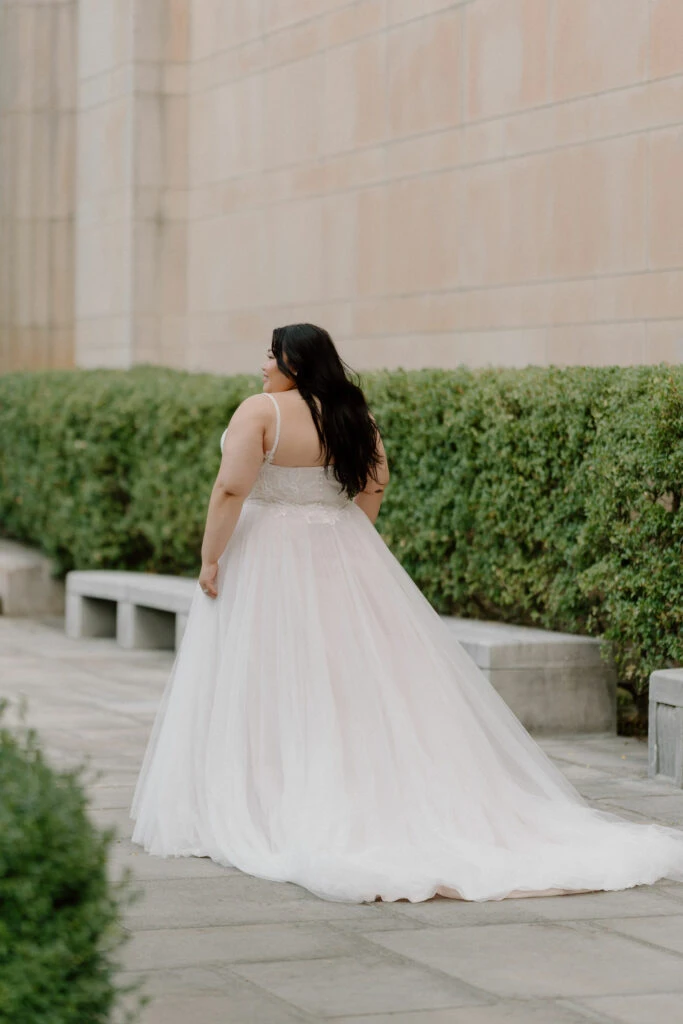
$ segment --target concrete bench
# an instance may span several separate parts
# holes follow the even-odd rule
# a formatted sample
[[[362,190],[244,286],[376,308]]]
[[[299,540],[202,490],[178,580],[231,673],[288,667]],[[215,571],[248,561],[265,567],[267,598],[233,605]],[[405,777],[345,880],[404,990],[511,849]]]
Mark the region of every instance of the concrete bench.
[[[613,670],[600,656],[600,640],[536,629],[445,617],[446,622],[471,657],[527,728],[537,732],[614,732],[616,728],[616,680]],[[66,633],[71,637],[115,636],[125,648],[163,647],[173,649],[180,643],[196,581],[177,577],[117,571],[74,571],[67,575]]]
[[[66,634],[72,638],[89,637],[115,637],[121,646],[128,649],[153,648],[177,648],[182,638],[192,597],[197,584],[197,580],[164,575],[110,570],[96,571],[71,571],[66,576]]]
[[[613,667],[601,657],[601,640],[582,636],[491,622],[448,618],[448,623],[459,641],[525,727],[537,733],[586,732],[616,732],[616,675]]]
[[[683,788],[683,669],[670,669],[653,672],[650,677],[649,694],[648,742],[649,754],[649,777],[659,776],[675,783],[678,787]]]
[[[25,616],[62,613],[64,609],[64,583],[52,577],[52,563],[49,557],[36,550],[14,541],[0,538],[0,613],[10,616]]]

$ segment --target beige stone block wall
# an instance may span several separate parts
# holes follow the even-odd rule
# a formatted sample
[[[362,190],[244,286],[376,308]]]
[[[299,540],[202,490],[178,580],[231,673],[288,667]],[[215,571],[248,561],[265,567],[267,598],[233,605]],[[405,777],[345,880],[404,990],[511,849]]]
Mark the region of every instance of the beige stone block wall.
[[[76,309],[78,366],[126,366],[144,362],[184,366],[186,321],[188,124],[187,119],[187,47],[188,25],[186,0],[80,0],[81,60],[79,64],[79,110]]]
[[[77,0],[52,0],[46,3],[0,1],[0,373],[18,369],[69,368],[74,363],[74,222],[75,190],[74,167],[75,137],[75,69],[77,34]]]
[[[193,0],[191,7],[188,328],[188,365],[197,369],[248,370],[256,367],[274,326],[304,318],[330,328],[345,358],[358,367],[629,363],[683,360],[683,49],[683,7],[678,0],[421,0],[360,0],[269,0],[264,4]]]
[[[260,0],[0,0],[0,370],[22,365],[65,365],[76,364],[126,366],[145,361],[225,373],[256,369],[275,326],[301,319],[329,328],[346,359],[358,367],[683,362],[683,0]]]

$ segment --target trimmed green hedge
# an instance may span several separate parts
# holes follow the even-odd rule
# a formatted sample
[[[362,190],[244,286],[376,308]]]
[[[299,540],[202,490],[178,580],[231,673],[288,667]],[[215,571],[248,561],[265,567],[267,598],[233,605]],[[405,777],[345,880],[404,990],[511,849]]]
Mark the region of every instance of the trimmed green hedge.
[[[127,568],[166,573],[195,574],[209,497],[217,467],[218,438],[238,403],[257,386],[253,378],[218,378],[207,375],[182,374],[160,368],[142,367],[129,372],[99,370],[11,374],[0,378],[0,518],[5,534],[37,544],[54,559],[61,573],[73,568]]]
[[[622,683],[642,699],[650,671],[683,662],[683,369],[663,366],[628,368],[529,368],[521,370],[387,371],[364,375],[363,384],[385,440],[393,477],[377,524],[390,547],[439,611],[603,636],[610,642]],[[143,367],[127,372],[107,370],[10,374],[0,378],[0,516],[6,534],[39,545],[56,559],[61,569],[113,567],[185,574],[197,573],[206,507],[219,460],[218,438],[239,400],[261,388],[257,377],[224,378]]]
[[[637,700],[643,720],[650,671],[683,663],[683,368],[662,367],[537,369],[378,374],[371,389],[393,472],[381,523],[383,537],[439,611],[605,637],[621,681]]]
[[[19,731],[0,726],[0,1023],[12,1024],[107,1024],[115,1011],[119,1019],[138,1020],[139,1010],[148,1001],[137,984],[117,986],[117,951],[126,940],[121,921],[122,907],[138,895],[130,887],[129,873],[113,885],[107,878],[107,856],[113,832],[99,830],[89,819],[81,769],[57,771],[46,762],[35,731],[22,727]],[[0,718],[6,709],[6,702],[0,702]]]

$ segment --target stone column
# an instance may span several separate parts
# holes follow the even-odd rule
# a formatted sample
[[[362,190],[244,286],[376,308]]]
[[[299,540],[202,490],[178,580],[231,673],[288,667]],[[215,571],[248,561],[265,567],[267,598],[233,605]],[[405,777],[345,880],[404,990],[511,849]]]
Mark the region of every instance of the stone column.
[[[78,86],[79,121],[76,304],[76,359],[79,366],[129,367],[139,362],[181,362],[184,357],[187,157],[187,0],[80,0]]]
[[[73,314],[76,103],[76,0],[22,0],[0,0],[0,370],[55,368],[73,366],[74,320]]]

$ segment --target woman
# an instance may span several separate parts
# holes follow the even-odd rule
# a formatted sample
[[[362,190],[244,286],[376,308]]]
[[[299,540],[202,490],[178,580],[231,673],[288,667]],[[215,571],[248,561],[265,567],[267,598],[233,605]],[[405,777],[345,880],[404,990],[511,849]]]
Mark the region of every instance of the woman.
[[[349,380],[328,332],[308,323],[275,329],[263,371],[263,392],[241,402],[221,440],[222,459],[209,504],[199,579],[183,638],[157,716],[133,799],[134,841],[159,856],[205,856],[257,876],[298,883],[324,898],[344,901],[425,900],[436,894],[474,900],[629,887],[668,876],[683,879],[683,832],[654,825],[638,825],[590,808],[533,741],[391,553],[373,527],[389,477],[383,445],[361,390]]]

